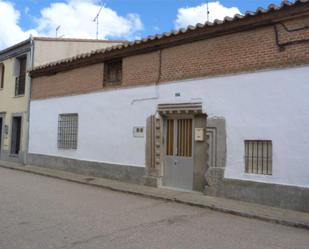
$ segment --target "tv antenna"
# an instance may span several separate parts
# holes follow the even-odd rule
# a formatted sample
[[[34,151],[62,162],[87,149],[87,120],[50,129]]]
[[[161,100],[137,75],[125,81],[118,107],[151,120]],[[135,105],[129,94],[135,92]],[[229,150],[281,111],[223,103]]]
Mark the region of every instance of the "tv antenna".
[[[96,22],[96,39],[98,39],[99,31],[99,17],[101,12],[104,6],[105,8],[105,5],[104,5],[102,6],[101,6],[97,14],[93,20],[93,22]]]
[[[61,26],[60,24],[58,27],[57,25],[56,32],[56,39],[58,36],[58,32]]]
[[[208,0],[206,4],[207,10],[207,22],[209,22],[209,13],[210,15],[209,6],[209,2]]]

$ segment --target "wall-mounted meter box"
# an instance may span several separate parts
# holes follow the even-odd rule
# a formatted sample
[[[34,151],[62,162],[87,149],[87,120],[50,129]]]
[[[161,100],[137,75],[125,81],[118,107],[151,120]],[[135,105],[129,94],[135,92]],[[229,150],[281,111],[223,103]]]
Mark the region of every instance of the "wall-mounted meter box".
[[[139,126],[135,126],[137,127],[133,127],[133,136],[136,137],[144,137],[145,131],[145,127]]]
[[[203,128],[195,128],[195,141],[204,141],[205,133],[205,129]]]

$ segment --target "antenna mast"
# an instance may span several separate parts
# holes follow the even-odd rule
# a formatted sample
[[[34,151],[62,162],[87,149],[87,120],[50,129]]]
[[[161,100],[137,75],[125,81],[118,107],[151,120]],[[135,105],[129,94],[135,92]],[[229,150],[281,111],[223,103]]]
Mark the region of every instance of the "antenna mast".
[[[207,22],[209,22],[209,13],[210,15],[209,6],[209,1],[207,1],[207,6],[206,4],[207,8]]]
[[[56,29],[56,39],[58,36],[58,30],[60,29],[61,25],[59,25]]]
[[[97,14],[93,20],[93,22],[96,22],[96,39],[98,39],[99,31],[99,17],[103,7],[105,6],[101,6]]]

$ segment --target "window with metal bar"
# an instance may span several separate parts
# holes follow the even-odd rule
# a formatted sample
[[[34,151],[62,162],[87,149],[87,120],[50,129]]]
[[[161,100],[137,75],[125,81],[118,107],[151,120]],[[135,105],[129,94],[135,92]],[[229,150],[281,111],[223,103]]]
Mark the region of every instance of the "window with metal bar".
[[[271,175],[272,173],[272,141],[270,140],[245,140],[245,173],[256,174]]]
[[[166,155],[172,156],[174,152],[172,151],[174,151],[173,146],[174,148],[173,142],[174,144],[174,120],[172,119],[168,119],[167,122],[167,133],[166,138],[167,142],[166,149]]]
[[[191,157],[192,155],[192,119],[178,119],[177,122],[177,156],[184,157]]]
[[[68,114],[60,114],[58,118],[58,148],[61,149],[77,149],[78,137],[78,114],[74,113],[70,113]]]

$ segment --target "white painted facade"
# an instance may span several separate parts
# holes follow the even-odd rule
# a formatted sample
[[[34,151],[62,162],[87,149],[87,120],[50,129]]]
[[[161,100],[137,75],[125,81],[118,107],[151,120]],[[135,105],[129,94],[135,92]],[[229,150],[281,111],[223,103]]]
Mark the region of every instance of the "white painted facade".
[[[144,167],[145,159],[145,138],[137,138],[133,136],[133,126],[145,126],[147,117],[155,113],[158,104],[163,103],[196,101],[203,103],[203,111],[210,117],[224,117],[226,121],[227,137],[227,158],[225,174],[225,178],[249,180],[271,183],[305,187],[309,187],[309,81],[309,66],[296,68],[275,70],[219,77],[195,79],[162,84],[158,86],[146,86],[98,92],[74,96],[62,97],[31,101],[29,153],[51,155],[85,160]],[[244,139],[259,139],[272,140],[273,146],[273,172],[272,176],[244,174]],[[62,113],[79,113],[79,127],[78,150],[57,150],[57,135],[58,115]],[[175,93],[180,93],[180,97],[175,97]]]

